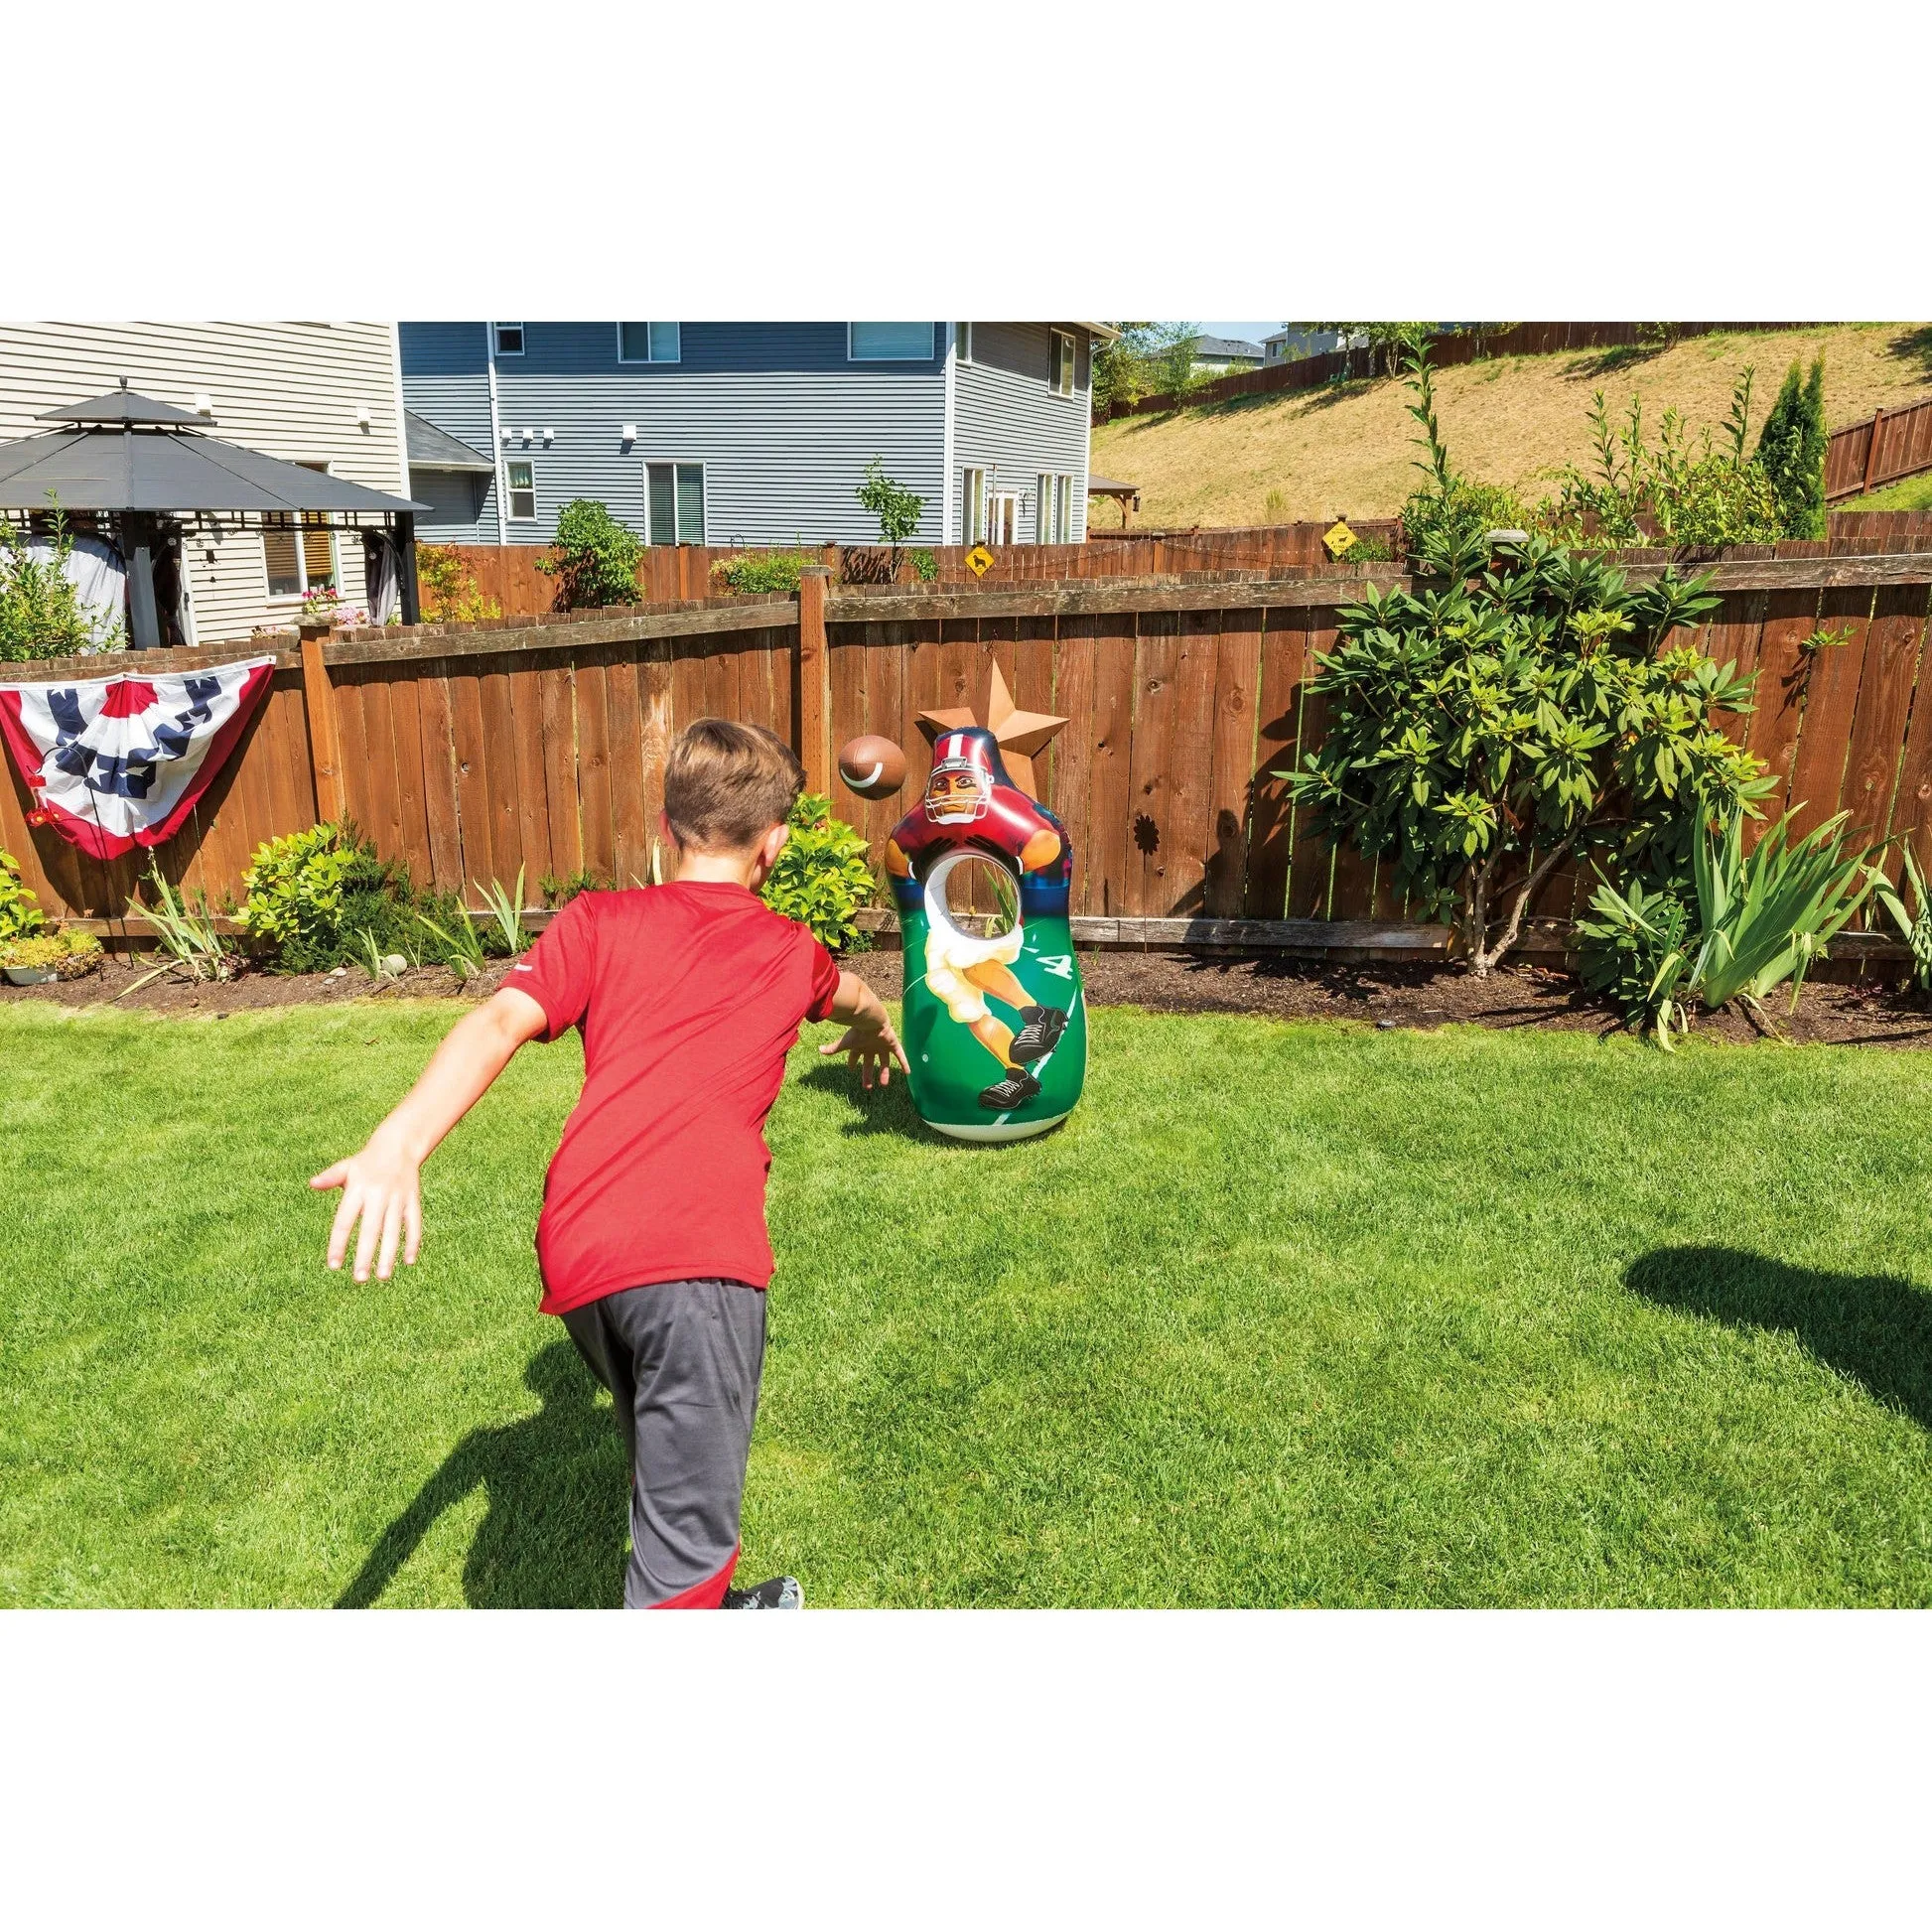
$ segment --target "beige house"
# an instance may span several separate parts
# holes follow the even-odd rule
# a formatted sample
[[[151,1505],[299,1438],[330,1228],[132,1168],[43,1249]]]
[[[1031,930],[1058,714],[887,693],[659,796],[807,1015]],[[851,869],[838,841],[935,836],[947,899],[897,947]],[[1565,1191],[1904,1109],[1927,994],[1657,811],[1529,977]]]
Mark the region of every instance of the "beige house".
[[[219,439],[404,498],[411,494],[404,443],[396,327],[390,323],[338,322],[266,323],[0,323],[0,442],[46,433],[59,426],[38,420],[45,412],[122,387],[199,414]],[[352,532],[318,529],[210,529],[198,532],[184,559],[192,642],[245,639],[256,626],[291,627],[305,589],[333,583],[348,607],[366,606],[362,548]]]

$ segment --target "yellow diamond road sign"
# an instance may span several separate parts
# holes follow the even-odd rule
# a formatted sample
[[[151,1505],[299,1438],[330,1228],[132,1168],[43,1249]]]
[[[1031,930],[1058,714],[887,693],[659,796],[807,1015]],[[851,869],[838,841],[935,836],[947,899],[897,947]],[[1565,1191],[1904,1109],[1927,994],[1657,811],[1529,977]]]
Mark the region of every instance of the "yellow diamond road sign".
[[[967,554],[964,560],[966,565],[976,576],[982,578],[993,565],[994,558],[990,550],[984,544],[975,546]]]
[[[1335,525],[1325,532],[1322,540],[1331,558],[1335,560],[1341,559],[1358,541],[1356,535],[1349,529],[1344,520],[1338,520]]]

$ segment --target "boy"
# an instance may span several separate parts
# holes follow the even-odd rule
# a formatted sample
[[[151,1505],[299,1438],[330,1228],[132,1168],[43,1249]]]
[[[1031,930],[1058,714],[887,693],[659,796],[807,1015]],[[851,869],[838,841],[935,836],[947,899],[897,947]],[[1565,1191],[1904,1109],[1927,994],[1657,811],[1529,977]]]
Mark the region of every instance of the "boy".
[[[848,1032],[821,1052],[847,1054],[868,1085],[906,1062],[883,1004],[861,980],[841,970],[809,931],[769,911],[756,896],[782,848],[804,773],[790,750],[768,731],[708,719],[683,732],[666,763],[662,828],[679,853],[674,881],[644,891],[585,894],[568,903],[491,999],[457,1025],[406,1097],[357,1154],[315,1176],[311,1187],[344,1189],[327,1248],[330,1268],[341,1268],[359,1217],[353,1279],[390,1279],[399,1246],[406,1265],[420,1252],[420,1166],[527,1040],[582,1030],[585,1082],[548,1173],[536,1239],[546,1311],[560,1315],[593,1373],[611,1390],[631,1458],[631,1554],[623,1589],[626,1607],[799,1607],[803,1592],[790,1577],[733,1591],[742,1495],[763,1352],[764,1290],[774,1268],[762,1211],[769,1156],[761,1134],[802,1020],[840,1019]]]

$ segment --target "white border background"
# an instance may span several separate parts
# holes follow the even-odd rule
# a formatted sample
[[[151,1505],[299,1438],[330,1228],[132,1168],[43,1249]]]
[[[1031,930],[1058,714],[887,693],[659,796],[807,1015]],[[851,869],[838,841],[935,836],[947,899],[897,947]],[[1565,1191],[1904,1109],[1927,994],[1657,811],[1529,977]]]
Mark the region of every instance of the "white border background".
[[[831,1614],[756,1622],[576,1616],[20,1613],[0,1620],[0,1902],[17,1925],[528,1925],[582,1910],[629,1924],[1204,1926],[1238,1914],[1309,1926],[1853,1926],[1923,1908],[1927,1624],[1920,1614]],[[555,0],[541,12],[356,0],[282,12],[220,0],[192,9],[40,7],[9,22],[5,157],[14,209],[0,290],[7,314],[698,316],[1407,314],[1506,317],[1905,318],[1927,311],[1922,84],[1932,41],[1927,11],[1855,4],[1816,14],[1642,0],[1608,9],[1235,4],[1200,18],[1167,11],[753,7],[689,16]],[[1023,154],[1018,175],[968,159]]]

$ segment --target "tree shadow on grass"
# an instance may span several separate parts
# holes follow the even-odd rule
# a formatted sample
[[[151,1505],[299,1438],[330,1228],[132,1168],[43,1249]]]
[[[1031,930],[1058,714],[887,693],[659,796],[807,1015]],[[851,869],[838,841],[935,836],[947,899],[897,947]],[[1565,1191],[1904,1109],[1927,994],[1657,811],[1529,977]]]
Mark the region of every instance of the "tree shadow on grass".
[[[1821,1362],[1862,1384],[1873,1396],[1932,1432],[1932,1294],[1896,1276],[1858,1276],[1794,1267],[1751,1252],[1717,1246],[1682,1246],[1659,1249],[1636,1260],[1625,1273],[1625,1286],[1653,1303],[1737,1326],[1789,1331]]]
[[[439,1518],[482,1486],[488,1507],[464,1565],[465,1601],[477,1608],[617,1607],[621,1602],[627,1542],[628,1485],[623,1445],[610,1415],[596,1405],[597,1385],[571,1343],[559,1340],[540,1351],[525,1368],[525,1385],[543,1401],[538,1414],[499,1428],[477,1430],[464,1439],[382,1536],[336,1607],[368,1607],[378,1599]]]
[[[1887,353],[1896,358],[1909,362],[1921,378],[1932,380],[1932,324],[1903,332],[1887,345]]]

